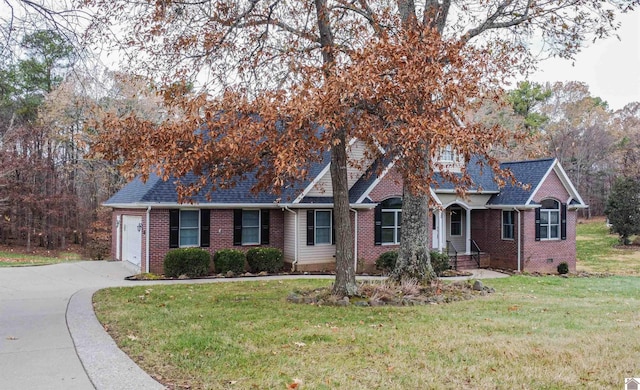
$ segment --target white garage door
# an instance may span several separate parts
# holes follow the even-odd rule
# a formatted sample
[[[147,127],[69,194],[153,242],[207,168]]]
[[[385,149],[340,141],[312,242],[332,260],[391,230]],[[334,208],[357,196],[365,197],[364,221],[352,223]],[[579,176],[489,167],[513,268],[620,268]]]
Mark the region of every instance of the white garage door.
[[[130,216],[122,215],[122,261],[128,261],[140,269],[142,254],[142,232],[138,227],[142,222],[142,217],[138,216]]]

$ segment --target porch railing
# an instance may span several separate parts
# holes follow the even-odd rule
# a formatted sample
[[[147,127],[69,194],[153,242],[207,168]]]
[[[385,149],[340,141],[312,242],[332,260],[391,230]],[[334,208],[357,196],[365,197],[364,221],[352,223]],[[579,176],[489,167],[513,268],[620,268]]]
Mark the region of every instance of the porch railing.
[[[474,259],[478,266],[479,268],[480,266],[480,257],[481,251],[475,240],[470,240],[471,242],[471,255],[472,259]]]
[[[457,269],[457,256],[458,252],[452,242],[447,240],[446,242],[447,248],[447,254],[449,258],[450,263],[453,263],[453,267],[456,271]]]

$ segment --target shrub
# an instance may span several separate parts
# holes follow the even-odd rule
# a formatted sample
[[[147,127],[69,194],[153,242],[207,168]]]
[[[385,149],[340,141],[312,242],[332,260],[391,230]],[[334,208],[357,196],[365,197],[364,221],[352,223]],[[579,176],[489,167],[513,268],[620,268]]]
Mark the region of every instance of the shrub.
[[[388,251],[380,255],[376,261],[376,269],[383,271],[385,273],[391,272],[395,267],[396,262],[398,257],[398,251]]]
[[[216,252],[214,256],[214,264],[216,273],[226,273],[230,271],[236,274],[240,274],[244,272],[245,266],[245,261],[246,257],[244,253],[238,250],[230,249],[223,249]]]
[[[431,264],[434,271],[437,275],[441,275],[445,271],[451,268],[449,260],[450,260],[448,254],[444,253],[441,253],[437,251],[430,251]]]
[[[211,260],[211,256],[209,252],[199,248],[181,248],[169,251],[166,255],[164,261],[164,274],[168,277],[178,277],[181,275],[186,275],[189,277],[196,277],[208,275]]]
[[[558,264],[557,269],[558,274],[567,274],[569,271],[569,267],[567,262],[560,262],[562,263]]]
[[[246,252],[246,258],[250,271],[254,273],[265,272],[273,273],[278,272],[284,267],[283,252],[276,248],[252,248]]]

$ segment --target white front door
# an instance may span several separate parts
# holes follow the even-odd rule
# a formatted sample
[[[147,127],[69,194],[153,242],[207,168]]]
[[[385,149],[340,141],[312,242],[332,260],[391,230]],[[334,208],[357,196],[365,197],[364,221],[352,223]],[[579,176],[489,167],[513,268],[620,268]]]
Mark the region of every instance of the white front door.
[[[132,216],[122,215],[122,231],[121,235],[122,239],[122,260],[130,263],[140,268],[142,255],[142,231],[137,227],[142,225],[142,217],[138,216]]]

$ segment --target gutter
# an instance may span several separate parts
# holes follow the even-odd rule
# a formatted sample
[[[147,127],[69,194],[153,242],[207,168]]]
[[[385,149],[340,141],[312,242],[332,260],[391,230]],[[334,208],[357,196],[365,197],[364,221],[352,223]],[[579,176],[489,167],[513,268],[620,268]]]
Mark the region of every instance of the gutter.
[[[289,212],[294,214],[294,259],[292,263],[292,272],[295,272],[298,261],[298,215],[295,211],[291,210],[288,206],[284,206],[283,209]]]
[[[145,239],[146,243],[145,259],[146,267],[146,273],[150,272],[150,228],[149,230],[150,224],[150,216],[151,206],[148,206],[146,213]]]

